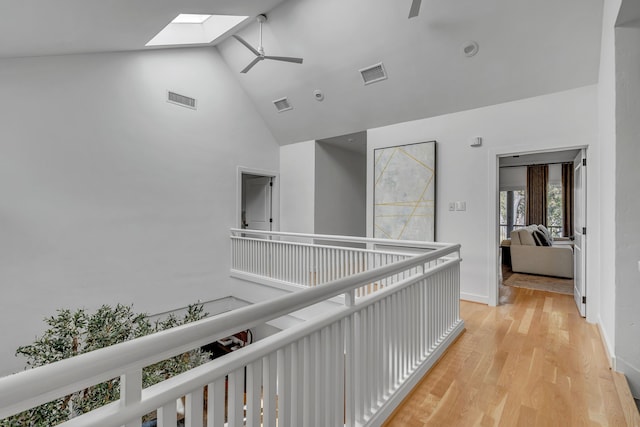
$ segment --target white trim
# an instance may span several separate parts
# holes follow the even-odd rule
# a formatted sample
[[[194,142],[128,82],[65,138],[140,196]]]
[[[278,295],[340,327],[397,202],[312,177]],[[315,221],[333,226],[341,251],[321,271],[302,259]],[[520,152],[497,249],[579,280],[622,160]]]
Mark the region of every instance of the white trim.
[[[616,359],[613,347],[611,346],[609,338],[605,330],[602,326],[602,320],[599,314],[598,316],[596,324],[598,328],[603,346],[611,369],[616,370]]]
[[[485,304],[489,304],[489,297],[485,295],[479,295],[470,293],[462,292],[460,294],[460,298],[461,300],[471,302]]]
[[[499,180],[499,158],[506,156],[519,154],[522,155],[546,152],[550,152],[572,150],[588,149],[588,145],[563,145],[564,141],[551,141],[543,145],[528,144],[519,146],[505,146],[492,148],[488,150],[488,205],[487,230],[489,230],[488,247],[489,258],[488,263],[489,272],[488,277],[489,279],[487,293],[490,306],[497,306],[499,299],[499,258],[498,254],[499,246],[499,212],[498,208]],[[490,237],[493,232],[493,238]]]
[[[640,391],[634,386],[640,383],[640,369],[632,364],[627,362],[622,358],[618,357],[616,360],[616,368],[614,368],[615,371],[620,372],[625,375],[630,391],[634,398],[640,398]]]
[[[237,167],[236,184],[236,213],[234,223],[236,228],[242,228],[241,222],[242,202],[242,175],[245,174],[269,177],[273,178],[272,197],[272,214],[273,220],[272,227],[272,231],[279,231],[280,227],[280,176],[279,172],[239,166]]]

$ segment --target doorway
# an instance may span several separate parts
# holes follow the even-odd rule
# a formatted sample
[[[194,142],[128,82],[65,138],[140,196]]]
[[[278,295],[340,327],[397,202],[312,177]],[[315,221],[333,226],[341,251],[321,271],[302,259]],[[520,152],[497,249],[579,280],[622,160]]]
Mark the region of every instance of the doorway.
[[[520,199],[520,192],[526,184],[526,165],[544,164],[550,166],[554,164],[560,174],[562,162],[567,167],[575,166],[571,195],[573,200],[569,206],[573,206],[573,215],[566,215],[567,219],[573,217],[574,223],[570,226],[564,225],[564,229],[554,222],[557,218],[552,211],[551,207],[557,208],[557,203],[551,203],[547,214],[547,221],[555,236],[565,235],[556,240],[570,240],[570,242],[554,242],[554,246],[564,243],[575,247],[573,261],[569,256],[568,264],[573,263],[574,280],[568,288],[574,287],[573,292],[578,310],[582,316],[586,316],[586,294],[587,290],[585,269],[586,239],[583,232],[586,226],[586,159],[586,146],[512,152],[507,148],[503,151],[496,149],[491,150],[489,175],[490,229],[494,231],[494,238],[489,240],[491,245],[490,253],[491,277],[489,293],[489,305],[498,305],[500,301],[500,290],[503,268],[501,260],[509,243],[508,231],[527,224],[520,224],[522,219],[518,206],[510,210],[510,215],[506,215],[507,208],[503,205]],[[548,194],[559,196],[557,187],[561,185],[559,176],[549,181]],[[501,167],[511,167],[508,173],[503,173],[511,179],[501,179]],[[524,167],[520,174],[514,173],[518,167]],[[552,274],[533,272],[529,274]],[[521,175],[520,180],[513,178]],[[531,276],[534,280],[537,276]]]
[[[238,201],[236,226],[239,228],[266,231],[274,231],[279,229],[278,190],[278,173],[238,167]]]

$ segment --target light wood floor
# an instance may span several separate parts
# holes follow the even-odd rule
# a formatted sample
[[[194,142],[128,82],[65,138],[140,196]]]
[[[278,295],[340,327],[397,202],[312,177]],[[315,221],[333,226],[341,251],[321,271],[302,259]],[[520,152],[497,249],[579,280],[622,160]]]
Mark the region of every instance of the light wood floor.
[[[495,307],[466,302],[461,303],[461,314],[467,329],[384,425],[408,427],[419,426],[627,426],[612,374],[596,326],[589,324],[579,316],[571,296],[504,286],[501,290],[501,306]]]

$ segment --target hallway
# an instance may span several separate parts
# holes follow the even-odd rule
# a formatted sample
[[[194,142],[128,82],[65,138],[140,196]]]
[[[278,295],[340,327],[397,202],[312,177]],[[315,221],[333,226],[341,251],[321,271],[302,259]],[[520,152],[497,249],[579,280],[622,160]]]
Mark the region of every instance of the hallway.
[[[627,426],[624,411],[631,413],[632,400],[623,408],[616,387],[617,375],[610,370],[597,328],[580,317],[571,296],[511,287],[501,287],[501,306],[494,307],[462,301],[461,315],[466,325],[466,331],[388,420],[386,426],[554,426]]]

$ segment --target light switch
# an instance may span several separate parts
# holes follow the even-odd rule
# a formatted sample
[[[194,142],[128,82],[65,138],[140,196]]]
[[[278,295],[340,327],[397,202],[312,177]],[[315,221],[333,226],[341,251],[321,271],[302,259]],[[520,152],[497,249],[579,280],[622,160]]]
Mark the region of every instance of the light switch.
[[[464,201],[458,201],[456,202],[455,203],[455,207],[456,211],[466,211],[466,202]]]
[[[455,211],[455,202],[449,202],[449,211]]]

